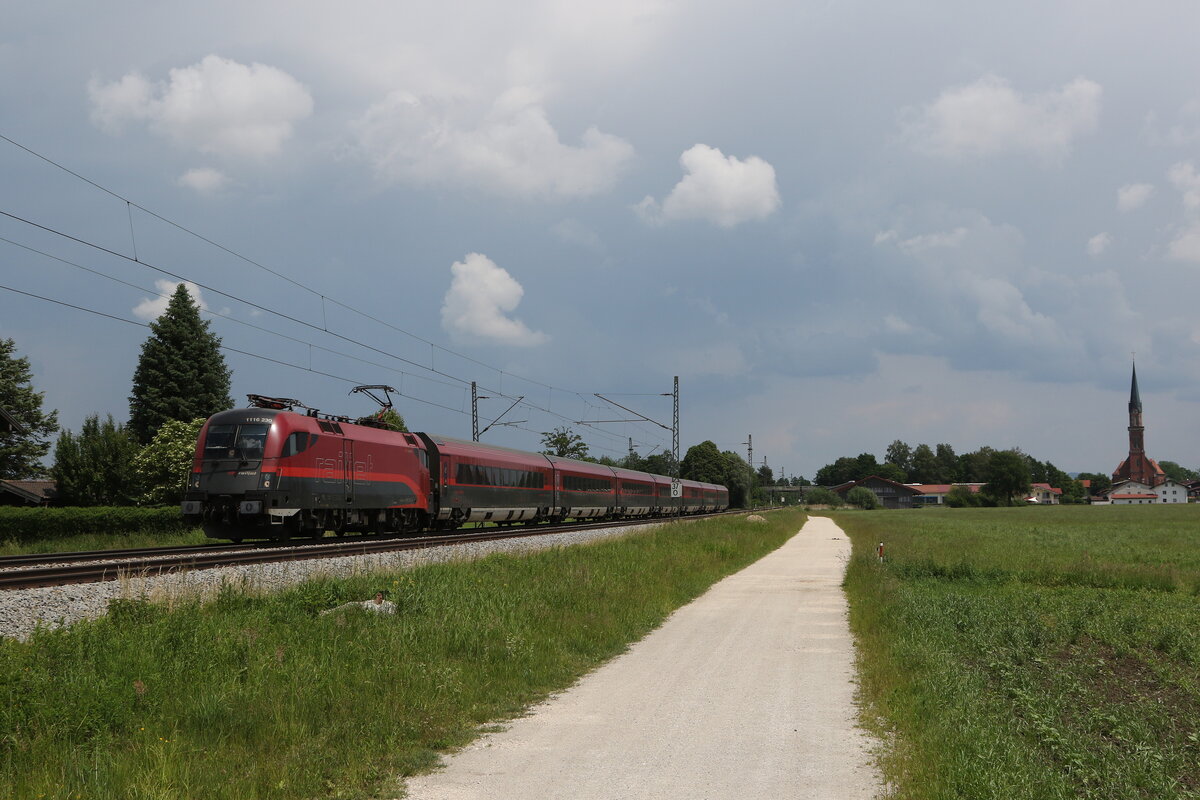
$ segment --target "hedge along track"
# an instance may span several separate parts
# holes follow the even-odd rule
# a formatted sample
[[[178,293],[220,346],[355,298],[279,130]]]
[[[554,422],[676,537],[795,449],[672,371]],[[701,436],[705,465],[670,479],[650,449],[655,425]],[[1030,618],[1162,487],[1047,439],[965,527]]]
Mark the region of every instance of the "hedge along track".
[[[319,540],[295,540],[289,544],[267,542],[250,545],[216,545],[29,555],[0,557],[0,591],[110,581],[128,577],[147,577],[185,571],[254,564],[366,555],[495,540],[523,538],[599,529],[663,524],[678,520],[693,520],[722,516],[717,513],[652,519],[614,521],[590,524],[577,524],[520,529],[501,527],[420,537],[374,537],[326,542]]]

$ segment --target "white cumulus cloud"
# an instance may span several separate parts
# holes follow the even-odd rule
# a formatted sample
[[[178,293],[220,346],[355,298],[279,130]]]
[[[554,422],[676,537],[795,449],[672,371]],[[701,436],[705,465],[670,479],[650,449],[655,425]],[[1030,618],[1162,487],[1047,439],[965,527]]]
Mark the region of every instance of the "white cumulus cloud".
[[[1200,208],[1200,177],[1197,173],[1194,165],[1191,161],[1174,164],[1168,171],[1168,178],[1174,187],[1181,192],[1184,205],[1187,209],[1192,210]]]
[[[1057,90],[1026,96],[1013,89],[1006,80],[994,75],[986,75],[973,83],[944,90],[937,99],[919,109],[906,109],[905,133],[915,148],[925,154],[954,159],[1012,153],[1028,153],[1054,161],[1068,154],[1075,138],[1096,129],[1102,92],[1100,85],[1081,76]]]
[[[211,194],[221,191],[231,182],[227,175],[218,170],[211,168],[193,168],[182,174],[177,180],[177,184],[193,190],[201,194]]]
[[[158,279],[154,284],[160,296],[152,298],[144,298],[131,310],[135,317],[148,321],[155,320],[167,309],[171,295],[175,292],[180,282],[163,279]],[[195,284],[190,282],[183,282],[192,298],[201,309],[207,311],[208,307],[199,287]]]
[[[1090,256],[1097,257],[1105,252],[1112,242],[1112,237],[1106,232],[1102,232],[1088,239],[1086,248],[1087,252]]]
[[[681,155],[679,160],[685,175],[660,205],[653,197],[647,196],[633,208],[646,222],[657,223],[668,220],[701,219],[729,228],[750,220],[765,218],[777,210],[781,204],[774,168],[766,161],[756,156],[740,159],[734,156],[725,156],[720,149],[697,143]]]
[[[354,125],[360,151],[384,180],[426,182],[448,181],[505,195],[524,197],[587,197],[608,190],[632,157],[634,148],[625,140],[592,127],[583,132],[579,145],[564,144],[550,122],[538,92],[521,86],[502,93],[480,121],[464,121],[463,103],[418,97],[405,92],[395,92],[373,106]]]
[[[443,328],[454,337],[461,340],[482,340],[487,342],[520,346],[534,346],[548,341],[549,337],[544,333],[531,330],[522,322],[509,316],[518,306],[524,294],[523,288],[509,273],[483,254],[470,252],[461,262],[456,262],[451,266],[452,280],[444,299],[441,314]]]
[[[1145,183],[1123,185],[1118,189],[1117,198],[1117,206],[1120,211],[1127,212],[1139,208],[1145,204],[1154,191],[1153,185]]]
[[[286,72],[271,66],[255,63],[248,65],[210,54],[194,65],[170,70],[168,80],[153,83],[136,72],[108,84],[93,78],[88,87],[94,124],[111,133],[119,132],[126,122],[144,122],[153,132],[168,137],[179,145],[212,154],[257,157],[276,155],[292,134],[295,124],[311,115],[314,101],[306,87]]]

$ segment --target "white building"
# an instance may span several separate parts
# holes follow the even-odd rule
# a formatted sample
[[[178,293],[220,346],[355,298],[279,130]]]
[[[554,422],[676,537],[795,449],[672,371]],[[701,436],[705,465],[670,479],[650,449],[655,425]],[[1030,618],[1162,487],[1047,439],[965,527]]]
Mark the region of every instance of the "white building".
[[[1153,490],[1158,496],[1161,503],[1188,503],[1188,487],[1178,483],[1171,478],[1167,478],[1165,481],[1155,486]]]
[[[1160,502],[1159,496],[1151,485],[1133,480],[1115,482],[1107,494],[1109,501],[1113,504],[1154,504]]]

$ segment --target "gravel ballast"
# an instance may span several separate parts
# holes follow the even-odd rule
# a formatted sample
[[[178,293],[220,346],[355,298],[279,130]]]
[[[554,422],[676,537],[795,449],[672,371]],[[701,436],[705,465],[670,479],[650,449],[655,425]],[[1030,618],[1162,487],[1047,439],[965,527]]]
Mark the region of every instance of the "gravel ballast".
[[[343,577],[364,573],[402,570],[425,564],[481,558],[494,553],[518,553],[579,544],[626,535],[632,531],[648,531],[664,523],[653,523],[459,544],[377,554],[215,568],[147,577],[129,577],[122,580],[0,592],[0,636],[24,639],[39,627],[53,628],[106,615],[110,600],[142,598],[167,603],[178,599],[215,596],[223,586],[232,585],[266,593],[317,577]]]

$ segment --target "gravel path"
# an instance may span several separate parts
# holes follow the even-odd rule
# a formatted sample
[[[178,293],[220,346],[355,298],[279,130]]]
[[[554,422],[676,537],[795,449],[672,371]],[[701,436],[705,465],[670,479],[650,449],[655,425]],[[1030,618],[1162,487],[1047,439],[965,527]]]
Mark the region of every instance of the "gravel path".
[[[850,551],[849,540],[831,519],[814,517],[781,549],[718,584],[628,651],[497,734],[487,735],[450,759],[445,771],[408,780],[408,796],[414,800],[466,800],[504,798],[563,798],[572,800],[654,798],[834,798],[844,800],[872,797],[882,789],[870,755],[871,740],[855,726],[853,650],[840,583]]]
[[[412,551],[219,568],[124,580],[0,592],[0,636],[24,639],[39,626],[51,628],[105,615],[110,600],[117,598],[141,598],[170,603],[182,598],[214,596],[225,584],[243,586],[253,591],[272,591],[318,576],[345,576],[370,572],[404,569],[427,563],[478,558],[497,552],[521,552],[583,543],[628,534],[632,531],[647,531],[664,523],[648,524],[445,546]]]

